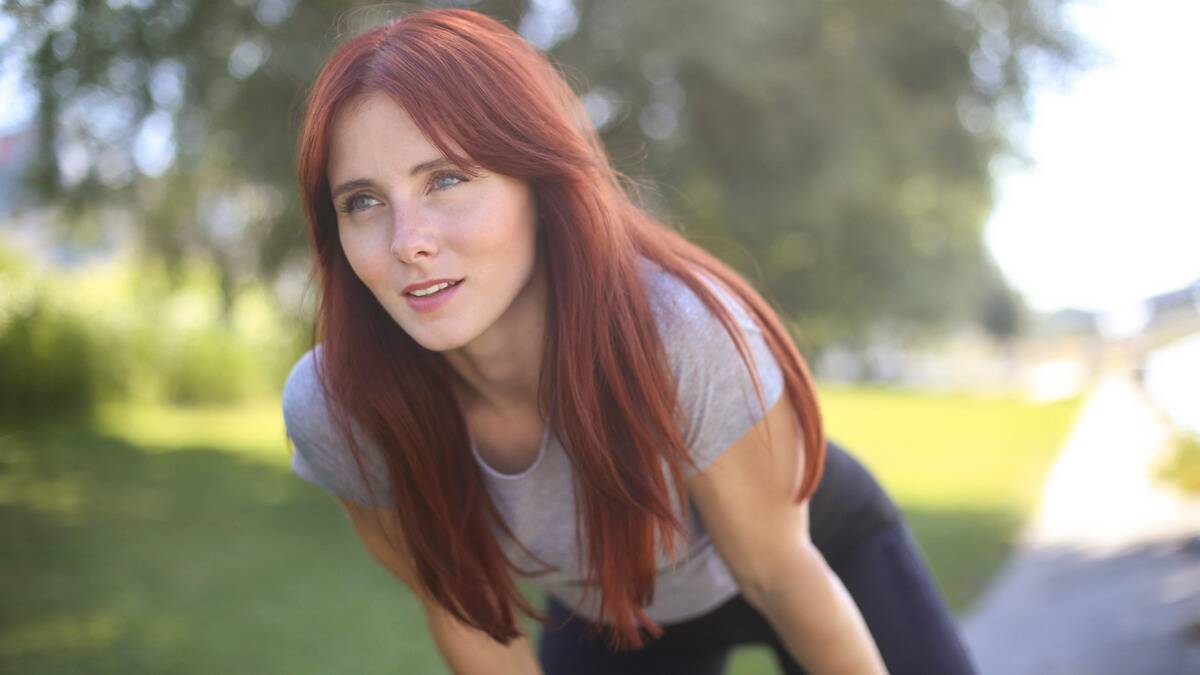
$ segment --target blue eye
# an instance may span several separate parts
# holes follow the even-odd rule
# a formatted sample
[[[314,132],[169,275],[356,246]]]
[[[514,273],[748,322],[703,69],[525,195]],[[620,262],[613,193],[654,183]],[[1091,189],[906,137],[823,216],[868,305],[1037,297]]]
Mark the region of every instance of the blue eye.
[[[431,182],[434,186],[435,191],[446,189],[462,182],[466,182],[465,177],[454,173],[443,172],[436,174],[432,177]],[[449,179],[456,181],[448,184],[443,184],[440,182],[444,179]]]
[[[344,200],[338,208],[343,213],[349,214],[362,209],[360,208],[356,208],[355,204],[362,200],[378,201],[372,197],[362,194],[355,194]]]

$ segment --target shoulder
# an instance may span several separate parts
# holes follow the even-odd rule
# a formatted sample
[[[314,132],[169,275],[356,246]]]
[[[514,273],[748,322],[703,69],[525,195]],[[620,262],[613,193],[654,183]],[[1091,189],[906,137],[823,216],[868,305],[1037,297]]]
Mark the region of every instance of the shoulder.
[[[333,440],[333,422],[317,369],[321,348],[319,345],[303,354],[292,367],[285,381],[282,393],[282,412],[288,435],[297,443],[327,445]]]
[[[676,383],[678,398],[688,426],[684,431],[685,440],[699,469],[704,468],[765,415],[755,396],[752,374],[743,360],[733,338],[717,316],[684,281],[647,262],[643,269],[651,304]],[[742,338],[749,360],[762,388],[763,404],[768,407],[778,400],[784,389],[783,373],[761,330],[748,311],[729,290],[704,273],[699,278],[733,316],[735,328]]]
[[[298,422],[309,418],[311,413],[318,412],[324,413],[325,403],[316,367],[316,360],[319,354],[320,345],[304,353],[291,368],[285,381],[282,394],[282,403],[285,422]]]
[[[299,476],[338,495],[368,506],[385,506],[389,504],[390,489],[385,479],[386,467],[380,448],[351,420],[351,431],[362,454],[364,465],[361,471],[336,427],[322,387],[318,371],[321,347],[319,345],[301,356],[290,370],[283,387],[282,398],[282,413],[287,434],[296,449],[292,459],[292,470]],[[371,488],[376,492],[376,497],[371,497]]]
[[[319,345],[303,354],[291,368],[284,383],[281,400],[283,418],[287,433],[302,458],[312,464],[319,464],[321,459],[328,460],[339,445],[330,409],[320,382],[317,365],[321,349]]]
[[[711,338],[713,329],[725,333],[723,325],[695,291],[680,278],[651,262],[643,260],[641,269],[657,324],[664,338],[676,341],[684,339],[690,344],[696,345],[696,338]],[[698,277],[708,290],[713,292],[722,306],[729,310],[737,326],[743,334],[761,334],[760,329],[751,316],[731,292],[705,272],[699,272]],[[715,341],[701,340],[700,346],[712,346]]]

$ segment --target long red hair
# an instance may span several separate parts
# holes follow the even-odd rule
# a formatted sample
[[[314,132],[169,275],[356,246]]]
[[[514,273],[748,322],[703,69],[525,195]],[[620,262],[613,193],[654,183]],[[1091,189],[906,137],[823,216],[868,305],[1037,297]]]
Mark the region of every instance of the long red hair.
[[[542,622],[547,619],[523,597],[510,572],[530,576],[506,558],[493,531],[514,538],[489,496],[470,448],[466,422],[451,386],[458,376],[441,355],[421,347],[397,325],[353,272],[342,249],[326,173],[332,119],[344,102],[367,91],[384,92],[406,111],[429,140],[452,161],[528,181],[535,191],[541,224],[538,255],[545,256],[549,281],[538,402],[574,466],[577,523],[586,555],[588,587],[598,587],[610,645],[641,647],[640,625],[656,637],[662,631],[641,609],[654,598],[656,534],[669,556],[684,527],[667,490],[685,495],[682,468],[689,459],[672,375],[636,261],[642,255],[685,283],[721,321],[751,372],[759,404],[765,410],[760,383],[733,317],[696,274],[700,269],[720,281],[748,308],[782,369],[786,389],[802,427],[807,458],[797,503],[813,495],[823,470],[825,441],[815,389],[806,365],[774,311],[747,282],[723,262],[649,214],[624,188],[578,98],[553,64],[502,22],[470,10],[434,9],[407,14],[346,40],[334,51],[312,85],[297,150],[300,191],[322,293],[312,339],[324,345],[318,374],[344,441],[362,470],[361,452],[350,429],[352,420],[383,448],[403,540],[423,591],[460,620],[506,644],[521,634],[514,608]]]

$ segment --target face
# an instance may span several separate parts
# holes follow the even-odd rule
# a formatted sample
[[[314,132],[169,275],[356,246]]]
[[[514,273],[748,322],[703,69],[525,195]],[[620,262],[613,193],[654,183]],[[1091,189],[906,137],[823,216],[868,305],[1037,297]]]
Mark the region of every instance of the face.
[[[384,94],[370,93],[343,106],[333,121],[331,155],[327,173],[336,211],[340,242],[352,269],[401,328],[427,349],[439,351],[459,349],[486,334],[527,295],[536,271],[536,201],[528,183],[476,167],[471,175],[450,163],[423,135],[407,113]],[[461,280],[453,287],[424,300],[404,293],[408,285],[435,279]]]

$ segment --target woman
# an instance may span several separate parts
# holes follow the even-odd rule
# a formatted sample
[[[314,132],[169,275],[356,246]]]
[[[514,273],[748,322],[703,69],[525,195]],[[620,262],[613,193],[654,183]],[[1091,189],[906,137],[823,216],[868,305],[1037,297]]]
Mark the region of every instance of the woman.
[[[720,673],[732,644],[771,644],[787,673],[971,673],[966,655],[901,515],[861,466],[826,438],[808,369],[772,309],[731,269],[637,207],[624,190],[578,100],[552,65],[509,28],[476,12],[432,9],[404,16],[349,40],[337,49],[314,82],[299,145],[299,180],[322,292],[315,329],[318,345],[296,364],[284,388],[283,407],[297,474],[334,492],[368,549],[421,599],[436,644],[455,673]],[[523,575],[547,591],[545,614],[526,603],[513,575]],[[544,623],[536,651],[518,626],[517,608]]]

